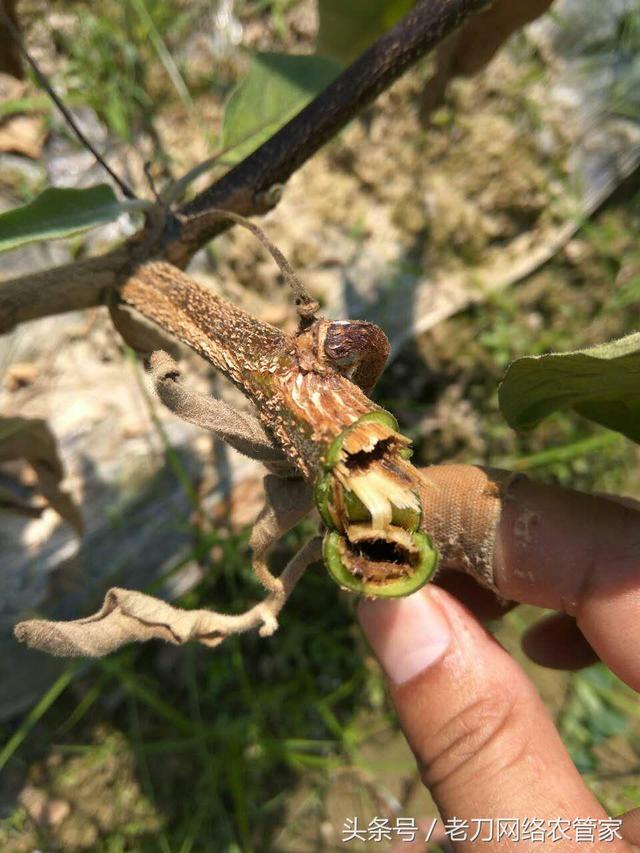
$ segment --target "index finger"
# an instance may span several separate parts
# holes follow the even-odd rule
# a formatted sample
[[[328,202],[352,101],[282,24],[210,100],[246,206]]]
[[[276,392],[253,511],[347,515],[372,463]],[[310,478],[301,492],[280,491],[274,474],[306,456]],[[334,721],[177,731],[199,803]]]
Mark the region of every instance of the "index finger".
[[[420,492],[427,526],[444,556],[444,566],[464,569],[506,599],[553,609],[574,616],[580,629],[599,657],[621,678],[636,690],[640,690],[640,511],[622,503],[563,488],[536,483],[523,476],[456,464],[431,467],[422,472],[427,486]]]
[[[640,690],[640,512],[618,502],[520,478],[508,488],[497,529],[494,558],[495,578],[498,589],[505,597],[563,612],[575,617],[579,628],[598,655],[614,672],[636,690]]]

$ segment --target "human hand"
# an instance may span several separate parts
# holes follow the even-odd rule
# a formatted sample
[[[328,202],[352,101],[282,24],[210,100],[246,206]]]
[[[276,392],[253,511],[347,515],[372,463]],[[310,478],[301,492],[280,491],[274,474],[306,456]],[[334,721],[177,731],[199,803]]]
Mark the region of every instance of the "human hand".
[[[400,723],[418,764],[423,781],[436,801],[443,821],[455,817],[472,822],[474,818],[540,818],[545,820],[608,817],[574,766],[534,686],[509,654],[487,633],[478,620],[497,616],[502,606],[465,576],[453,571],[409,598],[363,600],[358,609],[361,625],[386,674]],[[494,577],[501,596],[510,601],[532,604],[558,611],[531,628],[522,641],[524,649],[535,662],[556,668],[577,669],[599,658],[635,691],[640,691],[640,512],[620,502],[521,480],[502,512],[496,535]],[[553,843],[553,851],[605,850],[620,853],[640,848],[640,808],[623,815],[622,840],[600,841],[598,847],[571,839]],[[504,840],[485,843],[457,842],[456,851],[543,850],[539,843]]]

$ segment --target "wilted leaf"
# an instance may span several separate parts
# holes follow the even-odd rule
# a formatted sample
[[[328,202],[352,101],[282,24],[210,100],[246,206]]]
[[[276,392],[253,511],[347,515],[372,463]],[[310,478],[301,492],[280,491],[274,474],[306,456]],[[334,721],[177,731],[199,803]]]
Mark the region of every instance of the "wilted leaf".
[[[39,490],[47,503],[80,534],[83,525],[80,511],[69,494],[61,488],[61,482],[64,476],[64,470],[58,454],[56,439],[43,419],[12,418],[0,418],[0,463],[22,459],[29,463],[37,476]]]
[[[341,65],[334,60],[316,56],[263,53],[256,55],[246,76],[232,93],[226,107],[222,131],[222,145],[225,150],[233,147],[233,151],[225,154],[221,161],[232,164],[238,162],[248,155],[294,116],[314,97],[325,88],[341,71]]]
[[[175,607],[155,597],[136,591],[113,588],[107,592],[101,610],[86,618],[70,621],[29,620],[18,623],[15,629],[16,638],[30,646],[57,656],[101,657],[129,643],[159,639],[175,644],[198,641],[210,647],[218,646],[224,639],[225,623],[237,619],[206,610],[186,610]]]
[[[35,160],[41,156],[46,134],[44,119],[38,115],[16,115],[3,123],[0,127],[0,153],[10,152],[20,154]]]
[[[30,242],[63,238],[98,226],[116,219],[125,211],[141,207],[142,203],[127,201],[119,201],[109,185],[104,184],[85,189],[48,188],[28,204],[0,214],[0,252],[11,250]]]
[[[346,64],[352,61],[376,39],[405,15],[414,4],[414,0],[351,0],[347,3],[342,0],[318,0],[319,17],[320,21],[317,42],[317,53],[323,56],[332,57]]]
[[[44,507],[38,506],[24,498],[19,492],[19,490],[14,490],[4,485],[0,484],[0,512],[5,511],[32,518],[40,517]]]
[[[640,333],[635,333],[619,340],[576,352],[519,358],[510,365],[500,385],[499,394],[500,407],[509,424],[518,430],[533,427],[546,416],[558,410],[571,409],[588,418],[623,434],[634,441],[640,443]]]

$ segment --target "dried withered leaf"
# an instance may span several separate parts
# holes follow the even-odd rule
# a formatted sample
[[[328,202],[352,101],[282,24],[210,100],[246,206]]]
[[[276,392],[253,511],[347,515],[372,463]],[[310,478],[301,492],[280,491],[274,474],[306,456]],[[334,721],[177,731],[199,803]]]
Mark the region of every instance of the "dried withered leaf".
[[[64,470],[58,453],[57,442],[46,421],[34,418],[4,417],[0,419],[0,463],[23,459],[32,467],[37,477],[39,491],[51,507],[80,534],[83,528],[81,512],[71,496],[60,486],[64,476]]]
[[[277,629],[279,612],[305,569],[321,555],[321,538],[316,536],[306,542],[289,562],[280,577],[284,595],[272,594],[245,612],[236,615],[224,614],[209,610],[186,610],[174,607],[166,602],[141,592],[117,588],[109,589],[99,611],[88,617],[74,621],[56,622],[45,620],[29,620],[19,623],[14,630],[16,638],[33,648],[58,656],[71,657],[77,656],[100,657],[116,650],[127,643],[159,639],[177,645],[192,641],[197,641],[211,648],[218,646],[227,636],[257,629],[261,636],[271,636]]]
[[[105,655],[130,642],[158,639],[175,644],[196,640],[213,647],[222,641],[220,620],[227,618],[209,611],[199,610],[186,611],[176,608],[157,598],[135,591],[113,588],[106,593],[102,608],[93,615],[83,619],[65,622],[55,622],[44,620],[29,620],[18,624],[15,630],[16,638],[32,647],[57,656],[78,656],[97,657]]]
[[[260,633],[265,637],[276,631],[278,623],[268,599],[246,612],[236,616],[202,609],[196,610],[180,609],[152,596],[136,591],[114,588],[107,592],[101,609],[87,618],[72,621],[26,620],[15,627],[15,638],[34,648],[56,656],[69,657],[81,656],[102,657],[129,643],[159,639],[177,646],[193,640],[212,648],[217,646],[229,635],[261,626]]]
[[[43,508],[27,501],[10,488],[0,485],[0,511],[7,511],[30,518],[37,518],[41,516]]]

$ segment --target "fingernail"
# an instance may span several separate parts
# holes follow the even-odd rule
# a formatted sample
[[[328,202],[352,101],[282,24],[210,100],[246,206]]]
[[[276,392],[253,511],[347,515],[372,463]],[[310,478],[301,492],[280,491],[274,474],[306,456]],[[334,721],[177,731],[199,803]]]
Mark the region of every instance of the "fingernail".
[[[436,663],[445,653],[451,642],[451,629],[432,588],[428,587],[406,598],[363,600],[358,608],[358,616],[365,634],[386,674],[395,685],[401,685]]]

